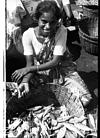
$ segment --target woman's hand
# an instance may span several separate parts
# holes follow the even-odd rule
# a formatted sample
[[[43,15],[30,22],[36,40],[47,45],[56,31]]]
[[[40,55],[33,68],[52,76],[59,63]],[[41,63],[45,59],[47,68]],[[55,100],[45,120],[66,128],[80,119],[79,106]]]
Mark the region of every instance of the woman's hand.
[[[25,96],[28,92],[29,94],[29,86],[28,82],[24,82],[23,84],[23,82],[19,85],[19,89],[21,93],[21,98],[24,94]]]
[[[18,83],[22,77],[29,73],[30,71],[31,70],[27,67],[24,68],[16,70],[14,73],[13,72],[11,78],[13,79],[11,80]]]

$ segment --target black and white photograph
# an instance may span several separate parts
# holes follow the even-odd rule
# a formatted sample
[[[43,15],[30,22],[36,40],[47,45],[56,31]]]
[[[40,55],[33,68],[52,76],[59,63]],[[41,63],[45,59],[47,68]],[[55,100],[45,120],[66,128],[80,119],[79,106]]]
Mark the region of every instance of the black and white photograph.
[[[5,43],[5,47],[3,47],[3,81],[5,85],[3,89],[3,138],[98,138],[98,23],[99,17],[98,13],[99,7],[98,0],[5,0],[5,34],[4,39]]]

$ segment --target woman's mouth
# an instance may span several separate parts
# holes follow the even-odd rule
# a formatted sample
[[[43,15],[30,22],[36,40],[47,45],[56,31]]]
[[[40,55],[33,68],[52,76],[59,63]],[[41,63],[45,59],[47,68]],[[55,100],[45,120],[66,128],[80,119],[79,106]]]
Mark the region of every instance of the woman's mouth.
[[[51,30],[43,29],[44,32],[49,33],[50,31]]]

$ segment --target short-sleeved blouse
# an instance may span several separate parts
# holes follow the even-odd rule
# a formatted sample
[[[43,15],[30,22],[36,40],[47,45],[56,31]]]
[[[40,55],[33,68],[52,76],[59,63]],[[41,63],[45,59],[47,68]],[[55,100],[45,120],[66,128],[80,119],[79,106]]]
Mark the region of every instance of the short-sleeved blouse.
[[[40,51],[43,46],[43,44],[39,42],[37,38],[36,37],[35,33],[34,28],[30,28],[24,32],[22,39],[24,51],[24,55],[33,55],[35,51],[35,55],[38,55]],[[53,55],[63,55],[66,50],[66,44],[67,34],[67,30],[62,24],[61,26],[58,30],[55,36],[55,43],[54,48]]]

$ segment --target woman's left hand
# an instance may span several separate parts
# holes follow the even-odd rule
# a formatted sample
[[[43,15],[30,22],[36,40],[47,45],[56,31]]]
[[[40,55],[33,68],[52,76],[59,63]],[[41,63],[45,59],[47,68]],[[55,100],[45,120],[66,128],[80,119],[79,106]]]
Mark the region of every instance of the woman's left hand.
[[[29,74],[29,68],[24,68],[16,70],[14,73],[13,72],[11,78],[13,79],[11,80],[18,83],[22,77],[26,75],[28,72]]]
[[[23,84],[23,82],[19,85],[19,89],[21,93],[21,98],[24,94],[25,95],[29,93],[29,83],[28,82],[24,82]]]

